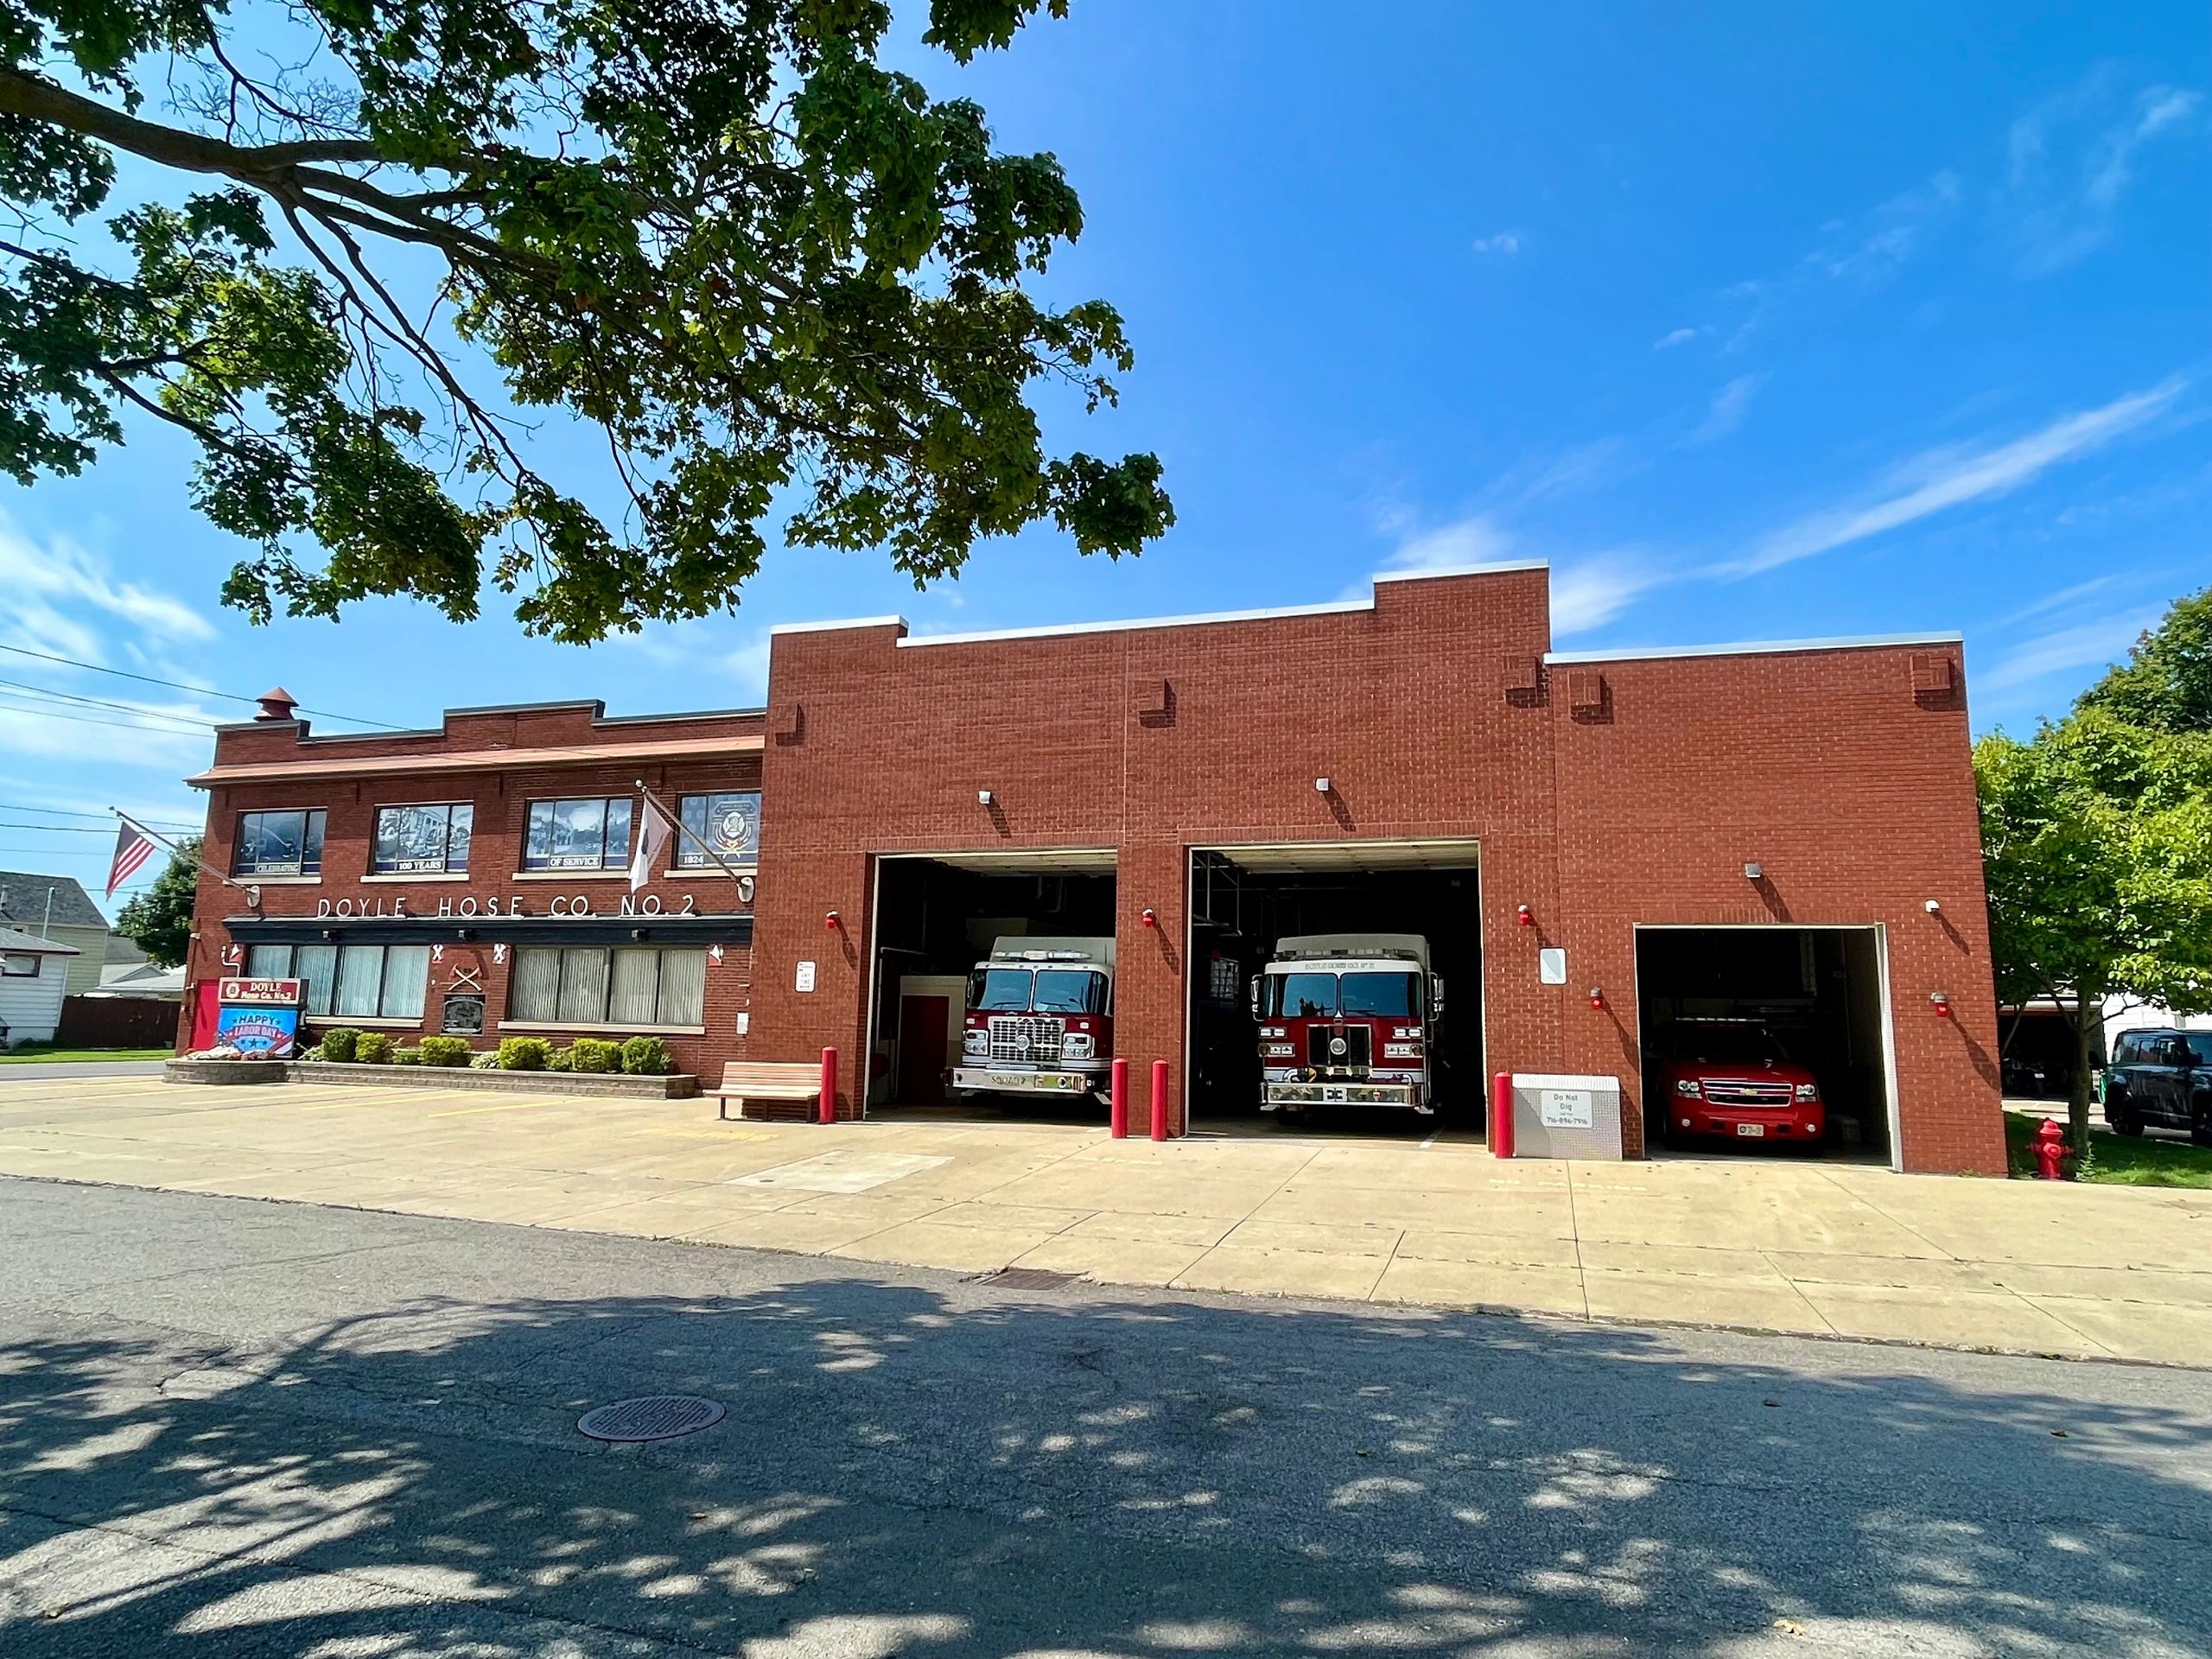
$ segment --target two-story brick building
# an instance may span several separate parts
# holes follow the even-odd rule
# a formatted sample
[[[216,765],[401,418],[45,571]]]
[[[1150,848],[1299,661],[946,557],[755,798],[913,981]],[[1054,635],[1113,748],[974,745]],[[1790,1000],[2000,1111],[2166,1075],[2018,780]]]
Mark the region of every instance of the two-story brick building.
[[[314,1020],[471,1034],[658,1032],[684,1065],[710,1073],[726,1058],[807,1059],[838,1049],[844,1116],[941,1095],[965,969],[1005,934],[1113,935],[1116,1052],[1169,1063],[1178,1130],[1250,1110],[1253,1040],[1241,987],[1277,935],[1319,927],[1393,928],[1428,936],[1449,989],[1450,1077],[1470,1107],[1491,1071],[1594,1073],[1620,1077],[1631,1155],[1660,1128],[1642,1079],[1653,1054],[1701,1023],[1751,1020],[1787,1034],[1828,1087],[1834,1141],[1910,1169],[2002,1171],[1993,1006],[1961,661],[1956,634],[1605,653],[1549,651],[1548,571],[1522,564],[1378,578],[1369,599],[1276,611],[926,638],[895,617],[777,629],[764,710],[611,719],[594,703],[453,710],[435,732],[321,736],[276,700],[256,722],[221,729],[211,768],[207,856],[259,896],[203,878],[192,977],[247,970],[304,976]],[[626,876],[641,788],[689,824],[636,893]]]

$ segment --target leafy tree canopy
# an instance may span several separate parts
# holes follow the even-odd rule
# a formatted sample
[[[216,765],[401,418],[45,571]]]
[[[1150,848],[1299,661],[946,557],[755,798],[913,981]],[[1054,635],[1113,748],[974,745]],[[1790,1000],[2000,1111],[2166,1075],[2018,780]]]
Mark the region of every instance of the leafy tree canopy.
[[[165,969],[179,966],[187,960],[199,874],[200,837],[181,841],[166,867],[150,887],[128,901],[116,917],[115,929],[134,942],[156,965]]]
[[[2081,697],[2081,706],[2103,709],[2131,724],[2159,731],[2212,733],[2212,587],[2176,601],[2157,627],[2140,637],[2126,664],[2115,667]]]
[[[366,595],[409,594],[469,619],[487,574],[530,631],[573,641],[724,608],[765,551],[760,524],[787,488],[799,503],[784,533],[802,544],[886,550],[918,583],[957,571],[976,541],[1050,518],[1086,552],[1134,553],[1173,521],[1154,455],[1046,457],[1028,393],[1038,380],[1068,382],[1096,410],[1133,361],[1120,316],[1102,300],[1051,309],[1023,288],[1083,226],[1079,202],[1051,155],[1001,155],[975,103],[943,100],[877,61],[890,13],[880,0],[0,0],[0,200],[20,227],[0,229],[0,467],[21,480],[84,469],[135,410],[188,432],[198,446],[194,505],[256,547],[224,589],[249,616],[327,615]],[[612,524],[537,468],[509,409],[564,410],[601,428],[629,499]],[[1067,0],[930,0],[927,41],[964,62]],[[122,156],[206,186],[111,218],[117,253],[96,261],[80,224],[108,203]],[[504,384],[488,398],[467,378],[487,360]],[[427,258],[435,295],[412,303]]]

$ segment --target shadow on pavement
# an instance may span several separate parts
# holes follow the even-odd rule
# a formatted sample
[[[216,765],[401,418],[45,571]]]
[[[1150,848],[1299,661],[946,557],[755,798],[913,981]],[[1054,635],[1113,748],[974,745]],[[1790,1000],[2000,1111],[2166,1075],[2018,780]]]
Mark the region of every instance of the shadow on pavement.
[[[13,1655],[742,1654],[747,1656],[1616,1654],[1782,1651],[2177,1653],[2212,1650],[2202,1586],[2208,1525],[2202,1415],[2159,1402],[2156,1372],[2122,1404],[2051,1390],[2061,1376],[2094,1395],[2115,1372],[1793,1344],[1783,1364],[1710,1357],[1661,1334],[1470,1317],[936,1289],[808,1265],[787,1285],[734,1294],[473,1304],[429,1300],[338,1323],[282,1348],[234,1350],[142,1325],[0,1347],[0,1648]],[[657,1447],[605,1447],[573,1432],[578,1413],[622,1394],[711,1395],[731,1408],[719,1427]],[[1715,1337],[1707,1348],[1757,1356],[1758,1343]],[[1947,1382],[1942,1366],[2007,1368]]]

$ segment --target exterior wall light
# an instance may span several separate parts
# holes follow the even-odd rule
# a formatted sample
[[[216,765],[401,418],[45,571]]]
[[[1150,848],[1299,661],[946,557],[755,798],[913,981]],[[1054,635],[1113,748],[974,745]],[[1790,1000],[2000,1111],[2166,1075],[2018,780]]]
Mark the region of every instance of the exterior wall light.
[[[1604,994],[1601,988],[1593,987],[1589,993],[1590,1006],[1594,1009],[1603,1009],[1606,1006]]]
[[[986,789],[977,791],[976,799],[979,804],[988,808],[994,803],[994,796],[991,791]]]
[[[1924,908],[1927,912],[1933,915],[1941,913],[1942,906],[1939,901],[1934,899],[1929,899],[1924,903]]]
[[[1746,880],[1754,882],[1761,880],[1764,874],[1762,863],[1755,861],[1748,861],[1742,866],[1743,874]]]
[[[1534,927],[1535,918],[1531,907],[1526,904],[1517,906],[1517,918],[1518,925],[1522,927]]]
[[[1145,907],[1141,913],[1141,925],[1147,929],[1156,929],[1158,925],[1156,912],[1152,907]]]
[[[1332,791],[1332,780],[1327,777],[1316,777],[1313,783],[1317,792],[1325,795]]]
[[[825,929],[833,931],[838,931],[842,925],[840,912],[836,910],[833,909],[827,912],[825,917]]]
[[[1937,1018],[1948,1020],[1953,1017],[1951,1007],[1947,993],[1941,990],[1930,992],[1929,1000]]]

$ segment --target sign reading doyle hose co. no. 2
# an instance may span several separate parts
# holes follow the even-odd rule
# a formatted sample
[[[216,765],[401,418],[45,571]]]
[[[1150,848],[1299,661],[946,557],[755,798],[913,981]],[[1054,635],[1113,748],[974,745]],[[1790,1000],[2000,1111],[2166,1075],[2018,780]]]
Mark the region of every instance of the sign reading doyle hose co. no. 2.
[[[320,919],[442,919],[538,916],[558,918],[693,917],[718,913],[702,910],[693,892],[669,895],[624,892],[611,903],[603,893],[595,905],[592,893],[582,890],[573,893],[528,894],[503,894],[442,896],[434,904],[399,894],[317,899],[315,915]],[[735,884],[738,906],[749,908],[753,902],[754,880],[749,875],[739,877]]]

